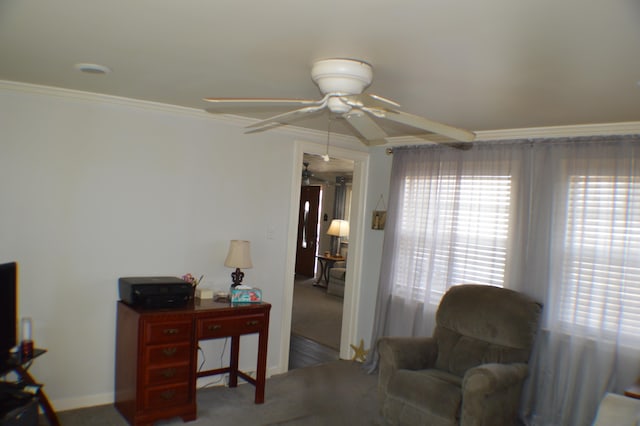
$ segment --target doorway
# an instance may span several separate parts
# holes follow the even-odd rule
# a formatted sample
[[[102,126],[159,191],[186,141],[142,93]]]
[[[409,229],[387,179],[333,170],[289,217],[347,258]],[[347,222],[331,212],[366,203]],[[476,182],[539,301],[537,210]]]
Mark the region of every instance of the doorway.
[[[325,254],[340,252],[346,260],[334,263],[344,271],[348,254],[348,234],[339,239],[328,234],[333,219],[341,219],[347,224],[349,220],[354,164],[353,160],[332,157],[328,162],[318,155],[304,153],[300,170],[302,178],[301,182],[296,253],[296,265],[293,295],[289,369],[299,368],[339,359],[342,329],[343,303],[343,291],[337,291],[329,287],[329,282],[334,286],[345,287],[345,280],[331,279],[330,269],[335,264],[327,261]]]
[[[366,220],[365,208],[369,162],[369,155],[366,147],[354,143],[352,148],[331,147],[331,157],[345,159],[353,161],[353,171],[352,194],[350,218],[349,249],[343,302],[342,329],[340,336],[340,358],[347,359],[351,356],[350,344],[357,344],[358,334],[358,315],[363,257],[364,224]],[[326,145],[304,141],[294,141],[293,165],[291,169],[290,218],[287,234],[286,278],[283,295],[283,307],[281,319],[280,362],[277,371],[284,372],[288,370],[292,315],[296,249],[301,180],[301,172],[304,153],[321,156],[326,153]],[[324,237],[321,230],[320,238]]]

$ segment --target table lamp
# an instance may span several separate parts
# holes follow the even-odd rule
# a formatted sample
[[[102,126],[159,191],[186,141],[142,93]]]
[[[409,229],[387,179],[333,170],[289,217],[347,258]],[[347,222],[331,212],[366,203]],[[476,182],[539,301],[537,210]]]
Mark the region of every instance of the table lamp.
[[[252,263],[250,253],[250,242],[245,240],[231,240],[228,253],[224,265],[227,267],[236,268],[234,272],[231,275],[233,281],[232,288],[242,284],[241,283],[244,275],[240,268],[252,268]]]
[[[348,236],[349,232],[349,222],[345,220],[339,219],[333,219],[331,223],[327,232],[327,235],[338,237],[337,252],[335,256],[340,257],[340,246],[342,237]]]

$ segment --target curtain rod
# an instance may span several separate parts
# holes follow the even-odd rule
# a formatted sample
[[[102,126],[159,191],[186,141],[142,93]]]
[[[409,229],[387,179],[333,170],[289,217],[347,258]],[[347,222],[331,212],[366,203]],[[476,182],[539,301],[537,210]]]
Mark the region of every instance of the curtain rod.
[[[475,143],[479,146],[492,145],[525,144],[533,145],[534,144],[553,144],[555,145],[577,143],[586,143],[595,142],[599,143],[606,142],[612,143],[619,142],[629,142],[636,143],[640,142],[640,134],[621,134],[619,135],[597,135],[583,136],[561,137],[547,137],[520,139],[485,140],[472,142],[465,142],[457,143],[453,142],[426,144],[399,146],[395,148],[420,147],[429,147],[446,146],[459,149],[466,150],[472,149]],[[385,151],[387,155],[392,155],[395,149],[389,146]]]

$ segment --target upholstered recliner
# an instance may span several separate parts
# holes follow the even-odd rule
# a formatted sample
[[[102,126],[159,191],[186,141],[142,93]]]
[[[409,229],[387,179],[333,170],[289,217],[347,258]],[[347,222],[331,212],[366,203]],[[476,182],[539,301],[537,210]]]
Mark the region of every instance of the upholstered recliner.
[[[436,316],[436,326],[432,337],[419,338],[397,337],[382,337],[377,344],[380,357],[378,389],[383,417],[393,425],[454,425],[495,426],[516,424],[523,382],[528,374],[528,361],[538,326],[542,306],[523,294],[510,290],[491,286],[467,284],[452,287],[442,298]]]
[[[327,293],[335,296],[344,297],[345,284],[346,270],[346,261],[337,261],[329,271],[329,280],[327,289]]]

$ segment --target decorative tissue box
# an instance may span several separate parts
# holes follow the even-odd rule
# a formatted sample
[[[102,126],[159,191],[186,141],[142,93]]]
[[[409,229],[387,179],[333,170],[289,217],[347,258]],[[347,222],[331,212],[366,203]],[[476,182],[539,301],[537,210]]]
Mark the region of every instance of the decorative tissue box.
[[[231,289],[231,303],[256,303],[262,301],[262,293],[260,289],[246,286],[238,286]]]

